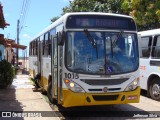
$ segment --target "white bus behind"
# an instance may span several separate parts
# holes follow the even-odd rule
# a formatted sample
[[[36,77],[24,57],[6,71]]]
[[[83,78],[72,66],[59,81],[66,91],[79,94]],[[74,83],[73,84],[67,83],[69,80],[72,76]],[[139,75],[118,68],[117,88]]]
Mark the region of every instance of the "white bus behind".
[[[141,38],[140,43],[141,41],[140,46],[141,44],[140,48],[141,52],[140,50],[140,70],[141,80],[140,84],[142,89],[147,90],[147,94],[153,99],[156,100],[160,100],[160,29],[153,29],[155,30],[150,30],[138,32],[139,35],[140,33]]]

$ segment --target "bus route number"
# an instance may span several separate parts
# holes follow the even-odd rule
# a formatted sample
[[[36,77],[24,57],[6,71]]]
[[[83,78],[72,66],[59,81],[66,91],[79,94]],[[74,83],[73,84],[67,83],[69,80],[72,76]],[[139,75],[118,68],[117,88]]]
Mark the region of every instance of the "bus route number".
[[[76,73],[65,73],[65,78],[68,79],[78,79],[79,77],[80,76]]]

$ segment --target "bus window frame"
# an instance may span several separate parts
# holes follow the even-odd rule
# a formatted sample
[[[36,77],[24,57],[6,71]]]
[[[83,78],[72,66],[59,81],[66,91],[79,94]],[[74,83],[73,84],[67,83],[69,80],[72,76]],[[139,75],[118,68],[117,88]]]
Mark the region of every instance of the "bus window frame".
[[[142,55],[141,53],[140,58],[148,59],[151,55],[152,49],[152,44],[153,40],[152,36],[144,36],[142,37],[141,38],[141,45],[140,43],[141,47],[140,45],[141,49],[141,51]],[[142,46],[142,39],[145,38],[149,38],[147,47],[143,47],[143,48],[147,48],[147,50],[149,50],[148,56],[143,56],[143,54],[142,49],[143,51]],[[143,39],[143,41],[144,41],[144,40]],[[150,48],[149,49],[149,47],[150,47]]]
[[[157,46],[157,43],[158,37],[160,42],[160,35],[154,35],[156,36],[152,36],[154,37],[153,40],[152,48],[151,57],[153,59],[160,59],[160,55],[159,57],[155,56],[154,55],[155,50],[157,54],[157,52],[156,47],[160,47],[160,46]],[[159,45],[160,45],[160,44],[159,43]]]
[[[44,34],[44,45],[43,43],[44,49],[43,56],[48,56],[49,54],[48,53],[49,45],[49,41],[48,43],[49,39],[49,32],[48,32]]]

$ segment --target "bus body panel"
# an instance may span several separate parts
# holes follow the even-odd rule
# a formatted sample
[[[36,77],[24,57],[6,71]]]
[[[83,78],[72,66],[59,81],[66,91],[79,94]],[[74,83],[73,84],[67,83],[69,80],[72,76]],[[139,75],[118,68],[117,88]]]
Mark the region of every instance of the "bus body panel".
[[[148,89],[147,85],[149,84],[147,84],[150,76],[155,75],[156,75],[160,77],[160,67],[158,66],[151,66],[150,64],[150,60],[149,59],[145,59],[141,58],[140,63],[140,75],[141,79],[140,82],[141,80],[140,84],[142,89],[147,90],[148,90]],[[157,61],[156,59],[155,61]]]
[[[42,64],[41,62],[42,67],[41,74],[42,78],[41,76],[42,84],[42,85],[47,92],[48,81],[48,77],[51,72],[51,67],[50,62],[51,64],[51,59],[48,55],[48,57],[43,57],[42,60]]]
[[[66,33],[68,32],[85,31],[81,28],[66,28],[67,20],[70,16],[79,15],[84,16],[84,19],[88,15],[94,16],[98,15],[102,16],[106,16],[123,18],[124,20],[130,18],[134,25],[134,20],[129,16],[113,14],[97,13],[88,12],[84,13],[81,13],[70,13],[66,14],[52,24],[39,34],[33,38],[32,42],[38,38],[40,38],[41,45],[42,49],[40,51],[42,55],[43,47],[45,43],[40,37],[46,35],[44,34],[49,33],[51,38],[50,38],[52,45],[51,50],[52,52],[51,57],[40,55],[41,62],[39,66],[41,75],[41,80],[40,80],[42,88],[47,91],[49,84],[49,75],[51,74],[52,79],[50,82],[52,82],[51,94],[52,98],[56,99],[58,103],[65,107],[79,106],[98,105],[117,104],[121,104],[134,103],[139,102],[140,95],[139,80],[139,67],[133,71],[126,72],[117,74],[107,75],[88,74],[78,73],[74,71],[69,70],[66,66],[66,60],[68,55],[66,52],[66,48],[67,40],[66,35],[63,46],[59,45],[59,47],[55,41],[62,40],[64,36],[59,40],[57,33],[62,32]],[[111,32],[115,33],[114,40],[116,35],[120,36],[125,31],[125,33],[129,34],[130,38],[128,36],[129,41],[133,40],[132,39],[131,33],[137,35],[136,27],[134,26],[132,30],[123,30],[110,28],[110,29],[90,28],[88,31],[94,31],[107,32],[112,34]],[[75,92],[71,91],[69,87],[64,81],[71,81],[82,88],[85,92]],[[126,87],[127,89],[130,84],[133,84],[134,80],[138,82],[134,83],[138,86],[132,91],[126,91]],[[96,81],[94,85],[83,82],[86,80]],[[30,68],[32,72],[34,70],[32,62],[33,62],[32,56],[30,56],[31,63]],[[55,43],[57,47],[56,51],[58,55],[57,54],[56,59],[54,55]],[[115,99],[116,95],[119,97],[114,100],[107,97],[110,96]],[[99,25],[106,24],[106,21],[102,21]],[[92,95],[95,95],[95,99],[101,99],[97,101],[93,99]],[[74,39],[74,34],[71,33],[71,39]],[[110,81],[110,84],[105,85],[107,80]],[[114,28],[118,25],[113,22]],[[104,81],[104,84],[99,83],[99,81]],[[133,54],[130,48],[130,55]],[[57,61],[57,65],[55,65],[55,60]],[[113,78],[114,83],[111,82]],[[102,90],[97,92],[98,89]],[[40,58],[38,56],[37,60]],[[36,73],[38,74],[38,69]],[[107,100],[102,100],[104,98]],[[92,37],[90,40],[92,41]],[[130,46],[132,46],[131,42]],[[92,89],[91,91],[88,89]],[[91,101],[92,102],[86,102]],[[128,47],[129,48],[129,44]],[[85,62],[85,58],[84,59]]]
[[[32,78],[33,76],[33,79],[38,72],[37,58],[36,56],[30,56],[29,59],[29,72]]]

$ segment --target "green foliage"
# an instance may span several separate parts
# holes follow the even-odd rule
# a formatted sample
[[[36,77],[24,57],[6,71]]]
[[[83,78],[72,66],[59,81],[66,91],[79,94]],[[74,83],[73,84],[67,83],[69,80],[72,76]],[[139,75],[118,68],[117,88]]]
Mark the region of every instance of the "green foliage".
[[[122,7],[124,10],[126,14],[133,16],[137,24],[138,28],[138,30],[146,30],[151,29],[160,28],[160,1],[158,0],[124,0]],[[131,4],[127,6],[128,3],[129,3]]]
[[[70,5],[64,8],[63,7],[63,11],[62,15],[63,14],[70,12],[103,12],[118,13],[122,13],[121,5],[123,1],[124,0],[113,0],[115,1],[111,0],[75,0],[71,2],[70,1]]]
[[[124,0],[113,0],[115,1],[111,0],[73,0],[75,1],[70,1],[70,2],[69,6],[64,7],[63,10],[62,15],[66,13],[73,12],[102,12],[117,13],[122,13],[123,11],[121,5],[123,1]],[[59,17],[53,17],[55,18],[51,19],[52,23],[53,22]]]
[[[58,19],[60,18],[58,16],[53,18],[52,17],[51,22],[54,22]]]
[[[5,88],[12,84],[14,76],[15,76],[15,70],[11,63],[7,62],[9,61],[3,60],[1,61],[0,62],[0,88]]]

